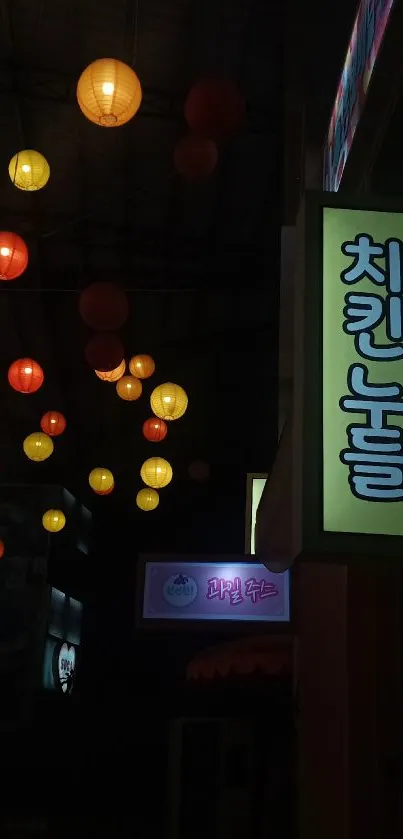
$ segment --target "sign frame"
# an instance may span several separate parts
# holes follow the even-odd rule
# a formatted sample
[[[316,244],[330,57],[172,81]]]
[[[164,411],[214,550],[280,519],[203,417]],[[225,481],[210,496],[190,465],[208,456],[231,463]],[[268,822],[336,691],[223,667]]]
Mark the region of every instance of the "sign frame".
[[[286,572],[288,577],[289,616],[287,620],[278,621],[218,620],[189,620],[169,618],[158,618],[152,619],[143,617],[143,606],[146,564],[151,562],[165,564],[185,561],[209,564],[213,563],[228,564],[236,562],[255,566],[259,563],[255,555],[236,554],[195,554],[140,554],[138,558],[137,567],[135,615],[137,628],[149,632],[160,631],[199,633],[207,634],[211,633],[231,636],[235,634],[268,634],[281,636],[292,634],[293,628],[292,591],[290,571]]]
[[[312,192],[306,193],[301,209],[299,224],[303,239],[300,267],[303,273],[296,285],[295,316],[296,330],[295,355],[295,383],[294,444],[299,473],[294,490],[294,509],[297,513],[296,520],[298,529],[296,555],[303,559],[339,560],[345,562],[350,557],[380,557],[384,560],[402,553],[403,541],[401,536],[325,531],[323,527],[323,386],[323,208],[379,212],[401,213],[403,225],[403,201],[386,200],[375,197],[350,197],[336,193]]]

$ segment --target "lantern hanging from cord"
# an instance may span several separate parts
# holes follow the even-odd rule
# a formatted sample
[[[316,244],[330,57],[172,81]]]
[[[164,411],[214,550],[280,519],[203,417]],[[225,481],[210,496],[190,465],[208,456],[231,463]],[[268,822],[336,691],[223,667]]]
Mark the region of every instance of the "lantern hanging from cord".
[[[117,381],[116,388],[118,396],[125,401],[135,401],[141,396],[142,390],[142,384],[140,380],[133,376],[126,375]]]
[[[60,510],[56,509],[48,509],[44,514],[42,518],[42,523],[45,530],[50,533],[57,533],[61,531],[65,526],[66,522],[66,518],[64,512]]]
[[[151,488],[142,488],[137,494],[136,499],[136,503],[140,510],[145,511],[150,511],[154,510],[158,507],[159,503],[159,494],[155,489]]]
[[[179,174],[188,182],[195,182],[200,181],[210,176],[213,172],[217,164],[218,158],[217,148],[214,142],[208,138],[193,134],[189,134],[178,141],[174,151],[174,165]]]
[[[167,486],[171,482],[173,475],[173,471],[169,462],[163,458],[157,457],[153,457],[146,460],[143,464],[141,468],[140,474],[143,481],[147,486],[155,489],[159,489]]]
[[[50,168],[46,159],[40,152],[33,150],[22,150],[13,156],[9,165],[9,175],[12,182],[18,189],[25,191],[36,191],[42,189],[48,182],[50,175]]]
[[[139,354],[132,357],[129,363],[129,367],[131,374],[139,379],[147,379],[155,372],[155,363],[153,359],[150,355],[143,354]]]
[[[236,85],[228,79],[208,79],[198,83],[190,90],[185,103],[185,119],[191,131],[214,140],[226,140],[236,132],[240,127],[245,115],[245,100]]]
[[[22,358],[14,361],[10,366],[8,372],[8,381],[12,388],[18,392],[26,394],[36,392],[42,386],[44,379],[44,374],[42,368],[37,362],[30,358]]]
[[[161,418],[157,417],[151,417],[143,423],[142,429],[144,437],[150,442],[160,442],[165,439],[168,431],[168,427],[166,423]]]
[[[21,276],[26,269],[28,264],[28,249],[23,239],[15,233],[4,231],[0,231],[0,280],[7,281],[13,280]]]
[[[79,107],[86,118],[97,125],[105,127],[117,127],[126,123],[134,117],[140,106],[142,98],[141,84],[134,70],[126,64],[116,59],[104,58],[95,61],[85,68],[79,79],[77,87],[77,99]]]
[[[35,462],[41,462],[50,457],[54,449],[54,445],[50,436],[42,432],[34,432],[26,437],[23,443],[23,448],[26,455],[29,459]]]
[[[94,371],[96,375],[100,380],[112,383],[116,382],[124,375],[126,367],[126,363],[124,359],[123,359],[120,365],[113,370],[104,372],[97,370]]]
[[[116,330],[121,328],[127,319],[129,311],[128,299],[126,294],[123,289],[111,282],[95,282],[82,291],[79,300],[79,312],[81,317],[86,324],[92,328],[100,331],[107,330]]]
[[[150,402],[153,413],[158,417],[166,421],[171,421],[176,420],[183,416],[188,406],[188,398],[186,393],[182,387],[171,382],[167,382],[156,387],[151,394]]]
[[[42,431],[52,437],[58,436],[62,434],[66,427],[66,420],[63,414],[57,411],[48,411],[43,416],[40,423]]]
[[[88,341],[85,351],[86,358],[88,363],[92,369],[102,372],[109,372],[116,369],[122,362],[124,358],[124,348],[119,336],[114,333],[97,333]]]
[[[109,469],[101,467],[96,467],[90,472],[89,481],[90,486],[95,493],[105,493],[112,489],[114,485],[114,477],[112,473]]]

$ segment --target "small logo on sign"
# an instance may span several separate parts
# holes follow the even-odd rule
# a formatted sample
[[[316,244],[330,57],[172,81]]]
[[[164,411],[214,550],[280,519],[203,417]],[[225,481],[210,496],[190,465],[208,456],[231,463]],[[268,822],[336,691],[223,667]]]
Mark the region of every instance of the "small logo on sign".
[[[171,606],[180,608],[188,606],[194,601],[197,595],[197,584],[194,579],[182,573],[171,576],[164,584],[163,589],[163,596],[166,602]]]

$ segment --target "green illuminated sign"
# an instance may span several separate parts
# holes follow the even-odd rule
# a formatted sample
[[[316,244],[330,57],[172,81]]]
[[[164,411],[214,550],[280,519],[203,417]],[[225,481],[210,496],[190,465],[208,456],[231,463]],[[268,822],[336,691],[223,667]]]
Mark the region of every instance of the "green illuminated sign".
[[[322,256],[322,414],[323,458],[322,463],[323,515],[323,532],[403,536],[403,325],[402,308],[403,236],[403,213],[389,212],[322,206],[323,251]]]

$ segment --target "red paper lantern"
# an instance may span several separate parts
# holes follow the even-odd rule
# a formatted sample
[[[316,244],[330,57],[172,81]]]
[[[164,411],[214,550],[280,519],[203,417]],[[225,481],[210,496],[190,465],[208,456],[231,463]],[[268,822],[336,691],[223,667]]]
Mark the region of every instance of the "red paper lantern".
[[[174,163],[175,167],[181,176],[189,182],[201,180],[211,175],[214,170],[218,160],[218,154],[216,145],[213,141],[204,137],[193,134],[189,134],[179,140],[175,148],[174,155]]]
[[[0,559],[4,556],[5,550],[5,546],[3,540],[0,540]]]
[[[58,436],[62,434],[66,427],[66,420],[63,414],[57,411],[49,411],[43,415],[40,423],[42,431],[52,437]]]
[[[26,270],[28,263],[28,249],[23,239],[15,233],[2,231],[0,234],[0,279],[4,281],[9,281],[17,278]]]
[[[128,299],[125,293],[122,289],[110,282],[96,282],[91,285],[82,291],[79,301],[79,311],[82,318],[85,323],[94,329],[99,330],[116,330],[122,327],[128,317],[129,309]]]
[[[113,333],[100,333],[93,336],[89,341],[86,347],[85,353],[87,361],[92,369],[102,372],[112,371],[120,365],[124,357],[124,348],[119,336]]]
[[[44,380],[44,374],[40,365],[32,359],[28,358],[22,358],[13,362],[10,366],[8,372],[8,381],[12,388],[18,392],[27,394],[36,392],[41,386]]]
[[[214,140],[224,140],[231,136],[239,129],[245,114],[245,102],[244,98],[234,83],[228,80],[209,80],[198,82],[190,91],[185,102],[185,118],[191,131]]]
[[[162,441],[166,437],[168,430],[168,426],[164,420],[156,417],[151,417],[145,421],[142,428],[143,434],[146,439],[151,442],[158,442]]]

